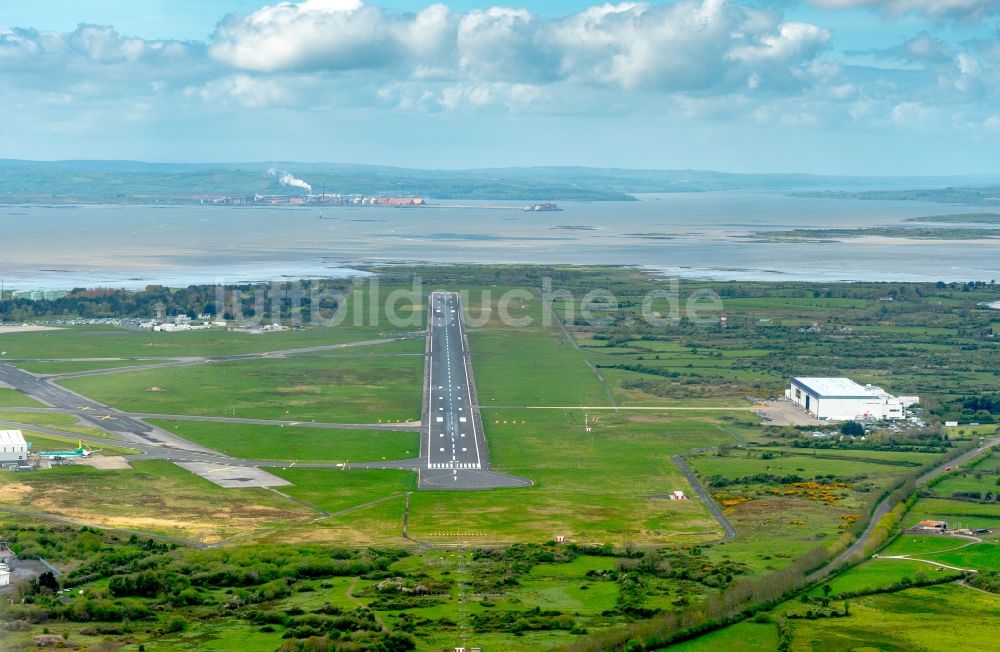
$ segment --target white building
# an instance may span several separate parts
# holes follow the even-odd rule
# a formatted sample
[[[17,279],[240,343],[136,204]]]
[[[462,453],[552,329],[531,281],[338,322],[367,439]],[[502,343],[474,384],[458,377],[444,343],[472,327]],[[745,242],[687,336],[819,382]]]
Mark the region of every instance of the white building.
[[[9,567],[6,564],[0,563],[0,586],[5,586],[10,584],[10,579],[11,575]]]
[[[847,378],[841,377],[820,378],[812,377],[797,377],[792,379],[790,387],[785,396],[820,419],[841,420],[864,419],[900,419],[905,417],[905,408],[919,402],[919,398],[914,396],[896,398],[880,387],[872,385],[861,385]]]
[[[26,462],[28,454],[28,448],[22,432],[19,430],[0,430],[0,464],[7,464],[21,462]]]

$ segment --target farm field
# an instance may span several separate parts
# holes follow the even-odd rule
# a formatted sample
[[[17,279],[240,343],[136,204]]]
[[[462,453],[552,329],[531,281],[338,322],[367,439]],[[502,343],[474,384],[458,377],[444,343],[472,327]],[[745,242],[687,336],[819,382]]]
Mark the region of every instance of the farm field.
[[[1000,537],[1000,504],[994,503],[988,504],[933,498],[920,498],[904,519],[903,525],[907,527],[911,526],[922,520],[945,520],[951,529],[966,528],[983,528],[990,529],[992,538]]]
[[[61,383],[68,388],[120,409],[135,412],[213,416],[233,416],[268,419],[357,423],[384,421],[419,421],[424,360],[416,355],[370,358],[330,358],[296,357],[227,362],[139,371],[108,375],[68,379]]]
[[[771,623],[742,622],[735,625],[717,630],[698,637],[671,645],[669,649],[684,652],[715,652],[721,650],[737,650],[749,652],[773,652],[778,646],[778,635],[775,625]]]
[[[891,586],[906,578],[912,580],[924,577],[931,579],[943,575],[951,575],[955,573],[918,561],[879,558],[867,561],[835,577],[809,592],[809,596],[818,597],[822,595],[826,585],[830,586],[832,596],[850,592],[863,592]]]
[[[193,442],[236,457],[261,460],[356,462],[404,459],[418,456],[419,451],[419,433],[344,429],[323,429],[287,426],[248,425],[189,421],[149,420],[150,422]]]
[[[952,584],[909,589],[895,593],[868,596],[850,600],[850,617],[791,621],[792,650],[841,649],[868,648],[891,650],[923,650],[946,651],[958,648],[991,649],[995,641],[995,615],[1000,608],[1000,596],[991,595]],[[801,611],[801,607],[787,607],[788,612],[794,609]]]

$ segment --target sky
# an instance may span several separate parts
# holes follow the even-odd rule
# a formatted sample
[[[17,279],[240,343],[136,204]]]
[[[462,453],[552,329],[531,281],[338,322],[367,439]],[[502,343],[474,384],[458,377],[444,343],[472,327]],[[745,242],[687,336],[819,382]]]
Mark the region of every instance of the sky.
[[[1000,163],[1000,0],[691,0],[608,3],[562,0],[499,3],[468,0],[434,3],[411,0],[312,0],[270,3],[247,0],[4,0],[0,27],[0,159],[123,159],[188,162],[321,161],[433,168],[462,168],[548,165],[874,175],[998,174]]]

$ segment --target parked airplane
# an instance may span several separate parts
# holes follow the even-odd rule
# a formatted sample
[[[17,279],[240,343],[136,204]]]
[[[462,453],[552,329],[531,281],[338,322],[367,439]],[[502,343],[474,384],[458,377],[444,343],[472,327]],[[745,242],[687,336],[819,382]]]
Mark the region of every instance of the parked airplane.
[[[78,446],[75,450],[69,451],[41,451],[36,454],[41,458],[51,460],[62,459],[89,457],[93,452],[90,448],[85,446],[82,441],[78,441]]]

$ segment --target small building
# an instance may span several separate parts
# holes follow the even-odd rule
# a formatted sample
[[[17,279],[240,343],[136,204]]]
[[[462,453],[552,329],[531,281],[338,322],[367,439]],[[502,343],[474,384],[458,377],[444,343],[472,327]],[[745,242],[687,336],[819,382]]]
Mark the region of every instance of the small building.
[[[555,542],[561,544],[566,542],[566,537],[563,535],[556,535],[555,540]]]
[[[681,490],[674,490],[670,495],[670,500],[687,500],[685,493]]]
[[[786,397],[820,419],[840,420],[863,419],[901,419],[905,417],[905,408],[919,402],[919,397],[911,396],[898,398],[890,394],[880,387],[872,385],[861,385],[850,379],[843,377],[796,377],[791,380],[790,388],[785,392]]]
[[[6,586],[10,584],[10,579],[11,575],[9,567],[5,563],[0,563],[0,586]]]
[[[0,563],[1,563],[9,567],[18,560],[16,555],[9,547],[5,541],[0,541]]]
[[[28,447],[21,430],[0,430],[0,464],[10,464],[23,463],[27,460],[28,454]]]
[[[923,531],[946,532],[947,530],[947,524],[945,521],[931,520],[923,520],[916,525],[914,529]]]

